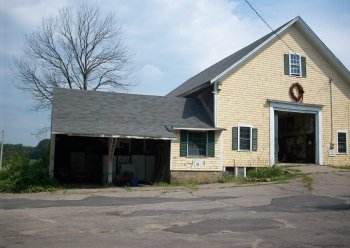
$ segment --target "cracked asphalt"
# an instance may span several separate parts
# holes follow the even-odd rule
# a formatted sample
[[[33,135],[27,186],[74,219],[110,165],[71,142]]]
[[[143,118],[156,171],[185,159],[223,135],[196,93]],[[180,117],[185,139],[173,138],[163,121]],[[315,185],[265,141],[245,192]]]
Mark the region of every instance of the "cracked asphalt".
[[[267,183],[256,185],[218,184],[202,185],[196,190],[183,187],[141,187],[129,189],[119,188],[80,189],[49,193],[23,194],[0,194],[0,248],[17,247],[165,247],[295,247],[350,247],[350,170],[338,169],[322,166],[302,166],[297,168],[313,177],[313,191],[309,192],[300,179],[284,184]]]

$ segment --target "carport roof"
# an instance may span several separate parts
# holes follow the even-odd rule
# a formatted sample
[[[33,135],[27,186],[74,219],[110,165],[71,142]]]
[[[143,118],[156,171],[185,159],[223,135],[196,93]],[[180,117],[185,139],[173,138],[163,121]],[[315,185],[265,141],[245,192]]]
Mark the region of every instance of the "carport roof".
[[[169,97],[103,92],[96,92],[56,88],[53,92],[52,115],[52,134],[64,134],[81,136],[104,137],[130,137],[139,138],[172,139],[175,137],[172,131],[173,127],[184,127],[190,129],[194,129],[211,130],[215,129],[200,100],[176,97]]]

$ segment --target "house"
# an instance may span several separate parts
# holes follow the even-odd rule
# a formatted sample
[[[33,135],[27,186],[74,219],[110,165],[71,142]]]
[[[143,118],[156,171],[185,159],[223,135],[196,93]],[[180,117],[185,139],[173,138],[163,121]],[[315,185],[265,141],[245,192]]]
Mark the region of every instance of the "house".
[[[223,171],[234,170],[236,174],[245,174],[247,169],[283,163],[307,163],[323,165],[328,164],[339,166],[350,164],[348,137],[350,126],[350,72],[334,55],[299,16],[274,31],[206,69],[189,79],[164,97],[127,94],[55,89],[52,110],[52,129],[50,174],[63,179],[78,178],[110,182],[126,175],[131,175],[142,181],[169,180],[174,181],[193,181],[208,182],[217,180],[221,176]]]

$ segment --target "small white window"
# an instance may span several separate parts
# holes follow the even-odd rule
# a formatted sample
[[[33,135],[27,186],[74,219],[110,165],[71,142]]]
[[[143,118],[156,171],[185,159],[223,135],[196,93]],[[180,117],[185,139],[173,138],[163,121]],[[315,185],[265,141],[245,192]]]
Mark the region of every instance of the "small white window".
[[[297,54],[294,53],[290,53],[289,56],[290,74],[291,75],[297,76],[301,76],[302,75],[301,70],[301,56]]]
[[[238,131],[238,150],[241,151],[251,151],[252,149],[252,128],[249,126],[239,126]]]
[[[347,131],[337,131],[337,153],[340,154],[347,154],[348,139],[348,135]]]

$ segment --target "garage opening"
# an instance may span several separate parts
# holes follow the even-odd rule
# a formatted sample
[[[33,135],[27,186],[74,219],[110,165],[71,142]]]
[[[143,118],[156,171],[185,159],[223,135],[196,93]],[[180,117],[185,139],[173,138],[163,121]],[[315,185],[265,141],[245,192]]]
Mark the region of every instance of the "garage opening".
[[[62,135],[56,135],[54,170],[54,175],[58,180],[69,183],[83,183],[106,184],[108,175],[108,138],[85,137]],[[168,182],[170,177],[170,140],[140,139],[117,139],[117,142],[114,154],[113,163],[113,183],[119,185],[123,185],[135,180],[139,183],[150,183],[164,181]]]
[[[314,164],[316,155],[315,128],[316,130],[315,122],[316,114],[306,113],[288,112],[280,111],[276,111],[278,122],[277,129],[275,133],[279,137],[275,140],[278,141],[278,145],[277,150],[279,163],[310,163]]]

